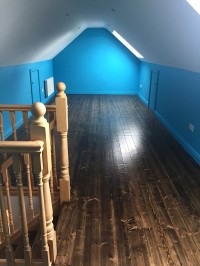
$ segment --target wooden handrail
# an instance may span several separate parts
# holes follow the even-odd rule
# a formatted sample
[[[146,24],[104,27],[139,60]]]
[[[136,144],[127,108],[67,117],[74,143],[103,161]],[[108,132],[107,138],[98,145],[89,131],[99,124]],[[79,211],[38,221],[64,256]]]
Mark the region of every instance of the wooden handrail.
[[[0,111],[23,111],[21,112],[26,111],[31,111],[31,106],[33,105],[19,105],[13,104],[15,105],[0,104]],[[56,110],[56,105],[45,105],[47,111],[50,112],[55,112]]]
[[[37,141],[1,141],[0,144],[0,152],[3,153],[30,153],[41,152],[43,149],[44,142],[39,140],[35,140]]]

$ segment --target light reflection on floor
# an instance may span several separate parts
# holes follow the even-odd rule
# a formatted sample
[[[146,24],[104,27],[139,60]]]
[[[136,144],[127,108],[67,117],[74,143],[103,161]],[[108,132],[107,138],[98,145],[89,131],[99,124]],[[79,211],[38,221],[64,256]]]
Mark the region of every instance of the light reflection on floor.
[[[123,130],[117,134],[116,135],[113,139],[112,145],[114,157],[117,163],[119,162],[119,158],[123,157],[123,162],[126,163],[130,163],[130,158],[132,158],[136,159],[136,156],[139,156],[140,152],[140,151],[142,148],[142,143],[143,135],[142,135],[140,127],[135,126],[134,125],[134,129],[132,125],[131,124],[128,130],[126,130],[126,135],[124,131],[125,130]],[[133,128],[133,132],[131,132],[131,127]]]

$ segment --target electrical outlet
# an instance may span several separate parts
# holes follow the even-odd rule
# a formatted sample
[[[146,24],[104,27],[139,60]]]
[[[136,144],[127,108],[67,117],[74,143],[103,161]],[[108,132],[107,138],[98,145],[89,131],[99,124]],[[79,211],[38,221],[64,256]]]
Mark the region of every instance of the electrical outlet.
[[[193,132],[195,128],[193,124],[191,122],[189,125],[189,129],[192,133]]]

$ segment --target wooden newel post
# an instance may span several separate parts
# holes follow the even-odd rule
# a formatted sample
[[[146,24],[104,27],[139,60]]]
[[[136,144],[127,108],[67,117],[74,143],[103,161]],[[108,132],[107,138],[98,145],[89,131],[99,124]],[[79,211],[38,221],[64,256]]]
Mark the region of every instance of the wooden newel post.
[[[47,236],[50,254],[50,260],[54,263],[57,253],[56,233],[53,224],[53,213],[52,202],[51,198],[49,181],[50,179],[51,165],[51,147],[50,142],[49,125],[47,121],[44,117],[44,115],[46,112],[46,108],[41,102],[36,102],[31,106],[31,111],[34,117],[32,124],[31,122],[30,132],[31,140],[40,140],[44,142],[44,147],[42,155],[43,159],[43,175],[42,179],[43,183],[44,201],[45,208],[46,222]]]
[[[59,82],[57,85],[57,90],[58,92],[56,96],[56,111],[57,131],[59,132],[60,138],[60,201],[61,203],[70,201],[70,182],[69,169],[68,148],[68,106],[67,97],[65,93],[66,86],[63,82]]]

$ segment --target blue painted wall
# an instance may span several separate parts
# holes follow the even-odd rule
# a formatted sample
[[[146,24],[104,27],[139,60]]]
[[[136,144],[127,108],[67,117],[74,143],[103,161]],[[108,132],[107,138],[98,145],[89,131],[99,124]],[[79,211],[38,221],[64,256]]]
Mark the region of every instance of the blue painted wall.
[[[53,59],[55,83],[62,81],[67,84],[67,93],[84,94],[136,94],[138,89],[139,67],[140,61],[128,50],[109,32],[105,29],[87,29],[67,47]]]
[[[138,91],[139,96],[147,105],[148,99],[150,83],[150,71],[159,71],[159,77],[157,91],[156,109],[155,114],[159,119],[191,155],[200,165],[200,74],[175,68],[145,63],[142,62],[140,68],[140,79],[139,83],[143,86]],[[189,131],[189,123],[194,124],[195,128],[194,132]]]
[[[32,104],[32,102],[30,76],[29,70],[39,70],[40,82],[40,87],[41,99],[44,104],[51,98],[45,98],[44,89],[44,80],[52,76],[53,76],[53,67],[52,60],[47,60],[49,61],[44,61],[30,64],[26,64],[14,66],[6,67],[0,67],[0,104]],[[5,135],[8,136],[11,131],[8,114],[4,114],[4,121]],[[17,121],[18,127],[22,123],[22,119],[21,115],[17,113]]]

